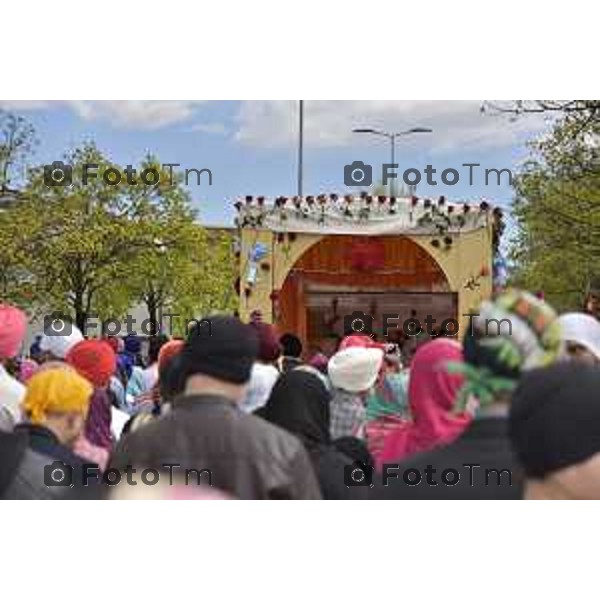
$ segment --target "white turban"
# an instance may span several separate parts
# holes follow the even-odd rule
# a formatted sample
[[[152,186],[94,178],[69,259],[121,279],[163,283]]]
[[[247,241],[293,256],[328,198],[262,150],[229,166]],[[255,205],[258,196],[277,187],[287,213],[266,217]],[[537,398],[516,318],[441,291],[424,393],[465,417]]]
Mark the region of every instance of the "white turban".
[[[384,355],[383,350],[375,348],[350,347],[333,354],[328,363],[328,373],[333,386],[353,393],[367,391],[375,384],[382,364]]]
[[[42,335],[40,342],[40,350],[43,352],[50,352],[55,358],[64,359],[71,348],[84,339],[80,330],[74,325],[65,323],[65,331],[66,335],[49,335],[44,332]]]

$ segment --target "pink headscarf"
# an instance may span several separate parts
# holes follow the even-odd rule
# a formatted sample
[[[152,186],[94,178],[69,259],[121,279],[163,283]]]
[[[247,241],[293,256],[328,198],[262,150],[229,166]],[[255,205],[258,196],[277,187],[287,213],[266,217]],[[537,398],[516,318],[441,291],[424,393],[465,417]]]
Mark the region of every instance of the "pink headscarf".
[[[19,309],[10,305],[4,305],[0,304],[0,360],[12,358],[17,355],[25,337],[27,325],[27,319],[25,313]]]
[[[387,462],[396,462],[418,452],[427,451],[439,446],[448,444],[460,435],[473,419],[469,414],[454,415],[452,411],[459,391],[463,385],[464,379],[462,375],[449,373],[446,368],[448,362],[463,362],[462,347],[456,341],[443,338],[431,341],[418,349],[412,361],[408,388],[409,404],[413,418],[412,422],[390,434],[385,440],[381,453],[377,458],[378,466]]]

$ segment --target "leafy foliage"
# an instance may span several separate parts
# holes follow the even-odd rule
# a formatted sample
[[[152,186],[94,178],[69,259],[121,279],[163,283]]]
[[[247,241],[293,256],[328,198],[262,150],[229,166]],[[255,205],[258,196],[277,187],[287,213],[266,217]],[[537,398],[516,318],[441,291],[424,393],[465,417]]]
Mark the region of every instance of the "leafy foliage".
[[[30,155],[38,142],[32,125],[24,118],[5,111],[0,110],[0,201],[3,192],[9,189],[14,184],[13,180],[18,174],[18,168],[24,166],[26,160]]]
[[[588,111],[571,112],[558,122],[550,136],[533,146],[534,156],[526,165],[516,181],[516,198],[513,208],[518,228],[512,255],[517,268],[514,283],[526,288],[543,290],[551,303],[561,310],[581,308],[586,288],[600,274],[596,265],[600,254],[600,120],[595,106]]]
[[[43,167],[31,168],[24,186],[10,203],[0,207],[0,298],[19,304],[37,313],[59,311],[70,315],[81,328],[88,316],[97,315],[102,319],[122,316],[129,309],[143,302],[150,312],[150,317],[156,319],[160,310],[175,309],[192,317],[209,311],[231,309],[233,301],[227,294],[235,277],[233,271],[235,263],[230,248],[230,241],[220,236],[209,239],[206,230],[197,223],[195,212],[179,175],[164,169],[156,157],[147,156],[137,168],[132,183],[123,175],[120,182],[103,176],[112,169],[124,174],[124,169],[110,161],[94,144],[88,143],[66,155],[63,161],[72,167],[72,184],[47,186]],[[139,175],[144,169],[154,169],[158,174],[157,182],[143,183]],[[86,169],[96,174],[83,185],[84,165],[98,165],[93,169]],[[4,164],[13,165],[20,152],[13,149]]]

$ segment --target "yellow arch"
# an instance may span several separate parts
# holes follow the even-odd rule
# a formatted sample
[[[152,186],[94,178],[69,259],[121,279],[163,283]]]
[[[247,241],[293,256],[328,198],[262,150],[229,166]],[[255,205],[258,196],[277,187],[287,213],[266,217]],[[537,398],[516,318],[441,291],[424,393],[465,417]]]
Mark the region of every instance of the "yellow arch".
[[[451,234],[453,241],[451,249],[436,248],[431,243],[434,236],[405,236],[424,249],[437,264],[448,282],[449,291],[458,293],[459,323],[463,332],[468,322],[467,313],[476,308],[484,298],[488,298],[492,291],[492,232],[490,226],[469,232]],[[247,298],[244,291],[247,272],[247,261],[242,259],[240,276],[241,280],[240,313],[241,319],[247,319],[254,309],[260,309],[266,321],[271,322],[273,318],[271,293],[281,289],[287,276],[294,265],[304,254],[325,237],[325,235],[295,233],[295,240],[289,245],[275,243],[277,233],[265,230],[243,229],[242,234],[241,247],[242,257],[246,257],[254,243],[261,242],[270,249],[269,257],[265,260],[270,263],[270,270],[264,273],[259,270],[259,276],[251,291],[251,295]],[[469,287],[469,280],[475,280],[478,286]],[[484,268],[488,272],[482,275]]]

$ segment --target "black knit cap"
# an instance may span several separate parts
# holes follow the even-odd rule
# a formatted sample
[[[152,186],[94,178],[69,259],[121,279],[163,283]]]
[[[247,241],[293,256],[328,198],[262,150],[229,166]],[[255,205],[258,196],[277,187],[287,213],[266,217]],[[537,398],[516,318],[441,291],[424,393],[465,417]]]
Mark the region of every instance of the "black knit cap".
[[[243,323],[235,317],[223,316],[215,316],[198,321],[191,329],[181,354],[180,365],[182,376],[187,379],[190,375],[199,374],[208,375],[221,380],[233,383],[242,384],[249,380],[252,366],[257,357],[258,347],[258,342],[256,334],[251,327]]]
[[[585,461],[600,451],[600,368],[572,363],[563,363],[547,368],[535,370],[523,375],[512,398],[509,429],[513,448],[526,474],[533,478],[542,478],[548,474]]]

